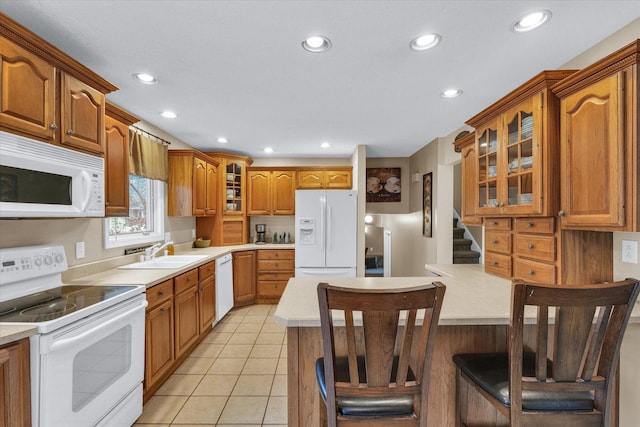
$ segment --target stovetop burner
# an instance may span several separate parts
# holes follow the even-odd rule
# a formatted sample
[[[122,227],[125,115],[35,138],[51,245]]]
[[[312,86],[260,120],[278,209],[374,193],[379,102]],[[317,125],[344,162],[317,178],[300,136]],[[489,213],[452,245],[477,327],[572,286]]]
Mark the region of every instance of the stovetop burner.
[[[43,322],[59,318],[63,316],[85,308],[133,289],[136,286],[94,286],[67,285],[29,295],[4,302],[0,302],[0,322]]]

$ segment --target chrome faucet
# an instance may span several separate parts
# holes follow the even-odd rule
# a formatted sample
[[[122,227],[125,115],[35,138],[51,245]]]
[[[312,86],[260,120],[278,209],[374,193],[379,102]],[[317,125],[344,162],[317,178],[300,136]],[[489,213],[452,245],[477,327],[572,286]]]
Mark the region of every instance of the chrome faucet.
[[[165,248],[170,245],[174,244],[174,242],[173,241],[169,241],[164,243],[164,244],[159,242],[149,247],[145,248],[145,253],[144,257],[145,261],[151,260],[154,259],[157,253]]]

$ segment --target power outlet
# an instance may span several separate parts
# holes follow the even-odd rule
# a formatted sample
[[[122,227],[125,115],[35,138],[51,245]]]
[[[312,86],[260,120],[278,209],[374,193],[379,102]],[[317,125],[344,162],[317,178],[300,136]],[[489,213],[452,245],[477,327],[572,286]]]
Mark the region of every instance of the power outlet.
[[[196,230],[194,229],[192,229],[192,233],[190,234],[192,234],[192,238],[196,238]]]
[[[85,242],[76,242],[76,259],[81,259],[85,257]]]
[[[636,264],[638,264],[638,242],[629,240],[622,240],[622,262]]]

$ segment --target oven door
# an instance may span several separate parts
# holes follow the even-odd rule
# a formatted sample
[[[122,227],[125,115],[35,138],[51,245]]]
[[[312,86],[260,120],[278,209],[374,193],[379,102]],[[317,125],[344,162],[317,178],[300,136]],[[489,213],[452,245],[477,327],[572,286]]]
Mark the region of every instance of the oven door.
[[[34,398],[34,418],[40,427],[53,426],[83,427],[94,426],[107,415],[113,416],[114,408],[126,407],[130,411],[130,405],[121,404],[134,389],[140,390],[144,369],[144,320],[146,303],[145,295],[140,295],[53,332],[39,336],[38,354],[31,354],[39,359],[37,368],[32,366],[32,381]],[[141,404],[129,417],[131,425],[142,411]]]

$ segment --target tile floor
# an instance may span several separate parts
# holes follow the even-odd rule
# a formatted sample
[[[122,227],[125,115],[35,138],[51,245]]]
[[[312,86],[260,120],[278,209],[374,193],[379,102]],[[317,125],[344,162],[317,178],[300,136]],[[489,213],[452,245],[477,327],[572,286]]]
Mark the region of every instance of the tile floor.
[[[190,426],[207,427],[211,426],[256,427],[262,426],[282,427],[287,425],[286,328],[273,321],[276,305],[255,305],[248,307],[232,310],[204,339],[188,358],[146,404],[134,427],[151,427]]]

